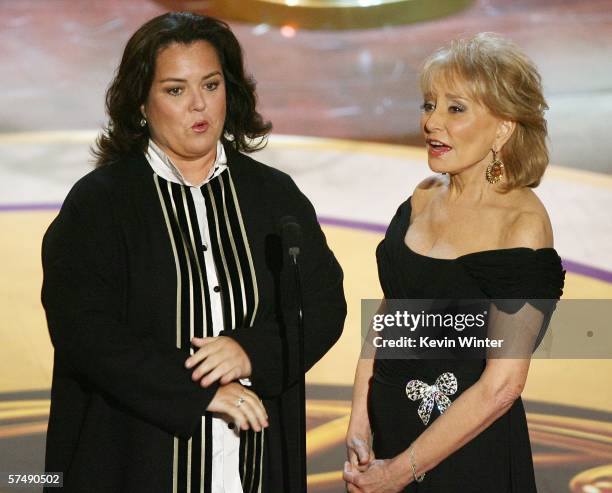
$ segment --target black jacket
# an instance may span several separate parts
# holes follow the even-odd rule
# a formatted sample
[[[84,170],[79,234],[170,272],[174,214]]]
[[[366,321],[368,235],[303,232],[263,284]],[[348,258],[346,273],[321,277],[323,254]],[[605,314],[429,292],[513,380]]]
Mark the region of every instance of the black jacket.
[[[190,380],[190,371],[184,368],[188,343],[177,349],[177,270],[177,247],[169,240],[168,212],[161,201],[160,181],[141,154],[91,171],[74,186],[43,239],[43,303],[55,352],[45,471],[64,473],[64,491],[83,493],[138,492],[173,492],[173,474],[186,475],[184,462],[187,439],[203,431],[205,411],[217,388],[203,389]],[[263,449],[253,449],[264,463],[244,462],[241,442],[241,472],[245,493],[261,482],[263,492],[278,493],[298,491],[297,437],[298,381],[296,346],[295,288],[289,262],[277,232],[280,217],[294,215],[302,225],[303,246],[300,258],[304,292],[305,356],[307,369],[320,359],[340,336],[346,312],[341,271],[318,224],[313,207],[288,175],[226,147],[229,170],[255,272],[258,304],[252,327],[239,320],[221,334],[234,338],[249,355],[252,365],[252,388],[263,400],[270,418]],[[173,231],[179,239],[187,234],[177,217]],[[178,478],[177,492],[187,491],[184,477]],[[171,193],[181,194],[181,185],[174,184]],[[261,441],[251,432],[250,441],[261,446]],[[217,188],[218,201],[225,192]],[[199,254],[185,251],[194,260]]]

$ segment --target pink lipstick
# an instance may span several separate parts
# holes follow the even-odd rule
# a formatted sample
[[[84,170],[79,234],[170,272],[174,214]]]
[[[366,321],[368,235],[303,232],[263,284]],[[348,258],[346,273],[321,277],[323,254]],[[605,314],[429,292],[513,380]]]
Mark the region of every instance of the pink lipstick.
[[[194,123],[191,128],[192,128],[194,132],[199,133],[204,133],[208,129],[209,125],[207,121],[203,120]]]
[[[434,139],[428,139],[426,140],[428,152],[431,157],[439,157],[443,155],[452,150],[452,147],[441,141]]]

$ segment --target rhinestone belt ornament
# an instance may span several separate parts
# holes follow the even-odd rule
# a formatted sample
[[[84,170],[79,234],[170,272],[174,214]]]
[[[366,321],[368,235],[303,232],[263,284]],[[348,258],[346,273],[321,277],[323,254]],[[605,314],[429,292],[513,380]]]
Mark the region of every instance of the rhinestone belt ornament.
[[[447,396],[455,394],[458,387],[457,380],[454,374],[450,372],[446,372],[439,376],[433,385],[429,385],[419,380],[412,380],[407,383],[406,388],[406,394],[410,400],[415,401],[422,399],[418,409],[418,414],[425,426],[428,424],[434,404],[436,404],[439,411],[442,415],[452,402]]]

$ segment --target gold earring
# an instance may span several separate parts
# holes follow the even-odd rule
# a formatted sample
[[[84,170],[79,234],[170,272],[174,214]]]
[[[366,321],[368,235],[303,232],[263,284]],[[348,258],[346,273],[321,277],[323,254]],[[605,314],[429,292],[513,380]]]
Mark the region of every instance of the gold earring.
[[[493,159],[491,163],[487,166],[486,173],[486,178],[489,183],[492,184],[498,183],[501,179],[504,173],[504,165],[502,161],[497,158],[497,152],[492,149],[493,155]]]

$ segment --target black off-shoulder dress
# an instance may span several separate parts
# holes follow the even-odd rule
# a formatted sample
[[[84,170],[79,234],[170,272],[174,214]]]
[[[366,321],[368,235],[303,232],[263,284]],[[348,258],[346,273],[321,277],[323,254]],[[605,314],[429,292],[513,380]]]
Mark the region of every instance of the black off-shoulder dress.
[[[409,199],[400,206],[376,252],[381,285],[386,299],[544,299],[555,300],[561,297],[565,274],[558,253],[552,248],[537,249],[517,248],[482,251],[461,256],[455,259],[436,259],[419,254],[409,249],[404,242],[411,215],[411,204]],[[471,441],[452,454],[427,473],[423,483],[413,482],[404,489],[403,493],[531,493],[536,491],[531,449],[523,404],[519,397],[506,413]],[[418,415],[420,401],[407,398],[406,383],[414,378],[431,385],[445,372],[452,372],[457,380],[457,391],[450,397],[452,401],[478,380],[485,367],[485,359],[450,360],[414,359],[376,359],[368,401],[369,412],[373,436],[373,446],[377,459],[390,458],[404,451],[441,414],[435,405],[427,426]]]

